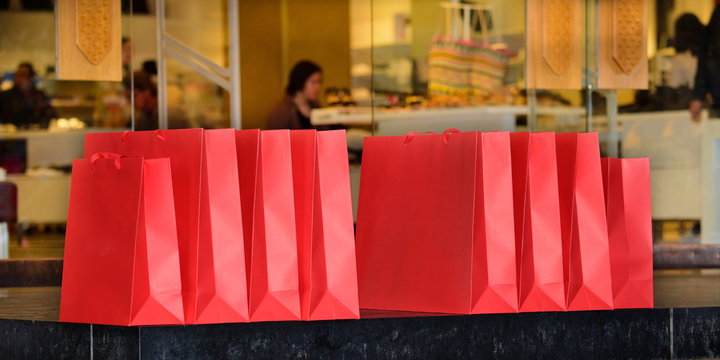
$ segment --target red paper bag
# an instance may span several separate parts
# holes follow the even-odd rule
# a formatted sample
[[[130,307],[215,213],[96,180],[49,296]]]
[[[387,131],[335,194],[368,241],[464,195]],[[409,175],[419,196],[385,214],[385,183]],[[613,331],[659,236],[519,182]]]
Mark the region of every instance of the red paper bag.
[[[607,158],[602,160],[607,215],[614,308],[653,308],[653,262],[649,160],[645,158],[633,159],[621,159]]]
[[[513,200],[510,137],[508,132],[493,132],[491,133],[478,133],[477,158],[476,162],[475,217],[473,255],[473,306],[472,313],[496,313],[515,312],[519,311],[517,294],[518,290],[516,272],[517,265],[515,256]]]
[[[418,136],[412,133],[405,137],[369,137],[365,138],[357,224],[357,248],[360,308],[450,313],[517,312],[517,295],[516,290],[509,137],[508,133],[468,133]]]
[[[566,309],[565,298],[562,245],[559,204],[555,135],[551,133],[512,133],[511,137],[515,220],[515,230],[517,254],[519,297],[520,311],[561,311]]]
[[[301,316],[302,320],[315,320],[353,318],[359,318],[355,248],[346,137],[344,130],[334,131],[297,130],[290,133],[291,137],[293,176],[300,280],[300,294]]]
[[[116,325],[144,325],[183,324],[183,313],[178,248],[169,159],[118,158],[117,154],[99,153],[91,159],[73,161],[63,272],[60,312],[60,321]]]
[[[567,133],[556,135],[559,191],[563,247],[564,278],[568,310],[595,310],[612,309],[612,292],[608,238],[599,147],[597,133]]]
[[[129,156],[143,156],[147,158],[169,157],[172,171],[182,280],[186,323],[248,322],[248,307],[242,225],[234,130],[180,129],[176,130],[105,133],[87,134],[85,140],[85,153],[86,157],[96,152],[109,151]]]
[[[269,131],[249,130],[236,131],[238,169],[240,176],[240,188],[243,205],[246,210],[251,209],[251,216],[246,215],[244,219],[244,227],[251,227],[250,247],[246,253],[249,258],[249,312],[251,321],[300,320],[300,305],[297,241],[295,222],[290,134],[288,130],[273,130]]]

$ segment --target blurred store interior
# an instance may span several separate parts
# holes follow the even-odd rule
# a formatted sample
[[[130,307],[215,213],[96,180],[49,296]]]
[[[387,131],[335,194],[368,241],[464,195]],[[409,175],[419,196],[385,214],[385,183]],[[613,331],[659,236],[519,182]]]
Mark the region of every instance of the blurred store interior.
[[[646,89],[598,89],[592,36],[583,36],[583,87],[570,90],[526,89],[526,2],[521,0],[455,1],[427,0],[238,0],[235,18],[226,1],[122,0],[121,31],[127,59],[123,63],[123,81],[57,80],[55,1],[26,1],[0,0],[0,72],[3,90],[12,90],[20,63],[30,62],[35,72],[31,85],[45,95],[52,111],[28,121],[0,120],[0,164],[6,171],[5,181],[17,187],[17,200],[3,205],[10,258],[33,257],[62,257],[72,159],[82,157],[84,133],[162,128],[267,128],[266,118],[283,94],[292,66],[302,59],[312,60],[322,68],[321,107],[312,111],[312,125],[347,128],[355,201],[364,135],[400,135],[412,131],[440,131],[444,129],[572,132],[597,131],[604,156],[651,157],[653,234],[655,243],[692,243],[715,244],[720,242],[720,192],[718,176],[720,130],[704,111],[700,121],[692,121],[689,112],[696,57],[685,43],[688,39],[676,33],[678,18],[694,18],[707,26],[715,5],[713,0],[647,0],[647,37],[648,81]],[[428,91],[429,73],[428,60],[434,38],[441,36],[457,37],[465,18],[470,18],[471,36],[509,54],[500,86],[473,96],[439,96]],[[239,89],[219,85],[218,78],[229,78],[236,73],[239,78]],[[583,1],[582,14],[592,20],[597,2]],[[607,111],[616,103],[617,115],[609,129]],[[148,102],[164,110],[146,110],[142,104]],[[240,55],[233,69],[233,49]],[[238,104],[239,115],[233,115],[233,104]],[[158,3],[164,7],[164,16],[159,16]]]

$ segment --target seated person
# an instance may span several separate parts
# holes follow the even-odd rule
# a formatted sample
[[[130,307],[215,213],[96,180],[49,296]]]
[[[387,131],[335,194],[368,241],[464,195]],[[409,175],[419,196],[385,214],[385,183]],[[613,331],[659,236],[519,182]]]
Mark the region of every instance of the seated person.
[[[132,85],[129,78],[124,79],[127,101],[131,103],[131,93],[134,97],[134,131],[151,130],[159,129],[157,86],[153,80],[151,75],[144,71],[136,71],[133,75],[133,80]],[[166,110],[167,123],[169,129],[178,129],[191,127],[186,112],[179,106],[168,106]],[[131,127],[133,118],[126,126]]]
[[[23,62],[18,67],[14,81],[14,86],[10,89],[0,93],[0,123],[8,124],[12,124],[19,128],[27,128],[33,125],[39,125],[40,127],[47,128],[51,119],[58,116],[52,107],[48,98],[44,92],[35,87],[34,82],[36,74],[31,63]]]
[[[676,53],[672,60],[672,66],[669,78],[668,85],[673,88],[679,88],[685,86],[691,89],[694,87],[695,76],[697,69],[697,58],[701,43],[701,34],[705,32],[705,27],[695,15],[691,13],[684,13],[675,21],[675,37],[673,43]]]
[[[151,79],[149,75],[141,71],[136,71],[133,75],[132,84],[129,78],[124,79],[126,94],[129,104],[131,101],[131,90],[134,97],[134,130],[138,131],[145,130],[153,130],[158,128],[158,109],[157,88],[155,84]],[[131,127],[132,123],[127,126]]]
[[[700,121],[700,115],[705,101],[710,94],[712,101],[709,111],[710,118],[716,118],[720,117],[720,80],[720,5],[716,5],[704,33],[699,35],[700,41],[698,52],[697,71],[696,71],[692,97],[689,107],[691,115],[693,121]]]
[[[316,64],[310,61],[304,60],[297,63],[290,72],[288,84],[284,96],[274,107],[271,111],[267,119],[267,129],[307,129],[312,128],[310,121],[310,110],[319,107],[318,100],[320,89],[322,86],[322,69]]]

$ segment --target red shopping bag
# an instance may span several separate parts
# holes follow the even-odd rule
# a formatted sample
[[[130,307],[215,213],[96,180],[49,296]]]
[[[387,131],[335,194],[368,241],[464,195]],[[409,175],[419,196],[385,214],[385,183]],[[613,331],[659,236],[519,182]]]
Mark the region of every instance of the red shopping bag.
[[[85,140],[85,157],[97,152],[110,151],[129,156],[143,156],[147,158],[169,157],[172,171],[182,280],[186,324],[248,321],[248,306],[242,226],[234,129],[213,130],[193,129],[176,130],[105,133],[87,134]]]
[[[513,312],[517,310],[509,137],[508,133],[472,133],[446,134],[418,136],[412,133],[405,137],[367,137],[364,142],[357,226],[357,248],[360,308],[451,313]]]
[[[298,130],[291,132],[293,183],[298,244],[298,251],[301,316],[302,320],[314,320],[352,318],[359,318],[354,232],[346,138],[345,130],[333,131]]]
[[[515,230],[517,254],[519,297],[520,311],[565,311],[565,299],[562,245],[558,189],[555,135],[551,133],[511,133],[511,138],[515,219]]]
[[[249,265],[249,305],[250,321],[300,320],[300,305],[297,241],[295,221],[290,135],[289,130],[273,130],[269,131],[249,130],[236,131],[238,169],[240,176],[240,184],[241,198],[245,209],[252,209],[251,214],[244,217],[244,227],[251,227],[250,245],[246,252]]]
[[[653,308],[653,263],[650,180],[649,160],[646,158],[626,159],[603,158],[602,163],[607,215],[614,308]]]
[[[476,164],[476,182],[475,201],[476,213],[481,215],[475,217],[473,256],[473,313],[491,313],[514,312],[519,311],[517,292],[516,269],[514,224],[510,135],[505,132],[495,132],[493,133],[478,133],[478,156]]]
[[[142,325],[183,324],[183,313],[178,248],[169,159],[120,158],[117,154],[100,153],[88,159],[74,161],[72,174],[63,270],[60,311],[60,321],[116,325]]]
[[[608,238],[599,147],[597,133],[568,133],[556,135],[559,191],[563,247],[563,256],[564,278],[568,310],[593,310],[612,309],[612,292]]]

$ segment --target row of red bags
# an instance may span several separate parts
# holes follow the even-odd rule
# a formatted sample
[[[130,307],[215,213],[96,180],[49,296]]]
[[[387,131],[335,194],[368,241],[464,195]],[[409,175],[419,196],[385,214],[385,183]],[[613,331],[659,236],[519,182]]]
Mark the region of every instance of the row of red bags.
[[[528,311],[555,311],[653,307],[652,249],[649,166],[648,159],[601,159],[597,134],[510,133],[504,132],[483,133],[449,130],[442,134],[411,133],[404,137],[375,137],[365,138],[357,219],[357,247],[360,305],[364,308],[464,314]]]
[[[649,168],[647,159],[600,159],[597,134],[461,133],[453,129],[441,134],[411,133],[404,137],[370,137],[365,139],[361,178],[356,243],[353,236],[348,163],[344,131],[188,130],[87,134],[85,159],[74,162],[66,244],[60,321],[131,325],[357,318],[361,308],[450,313],[480,313],[652,307],[652,248],[650,228]]]
[[[310,319],[359,318],[353,225],[346,140],[344,131],[232,130],[185,129],[181,130],[106,133],[87,133],[85,140],[85,159],[75,160],[73,164],[64,261],[60,321],[120,325],[183,324]]]

